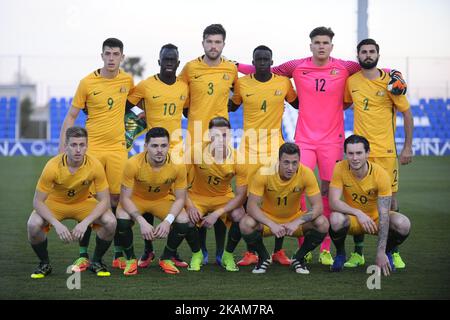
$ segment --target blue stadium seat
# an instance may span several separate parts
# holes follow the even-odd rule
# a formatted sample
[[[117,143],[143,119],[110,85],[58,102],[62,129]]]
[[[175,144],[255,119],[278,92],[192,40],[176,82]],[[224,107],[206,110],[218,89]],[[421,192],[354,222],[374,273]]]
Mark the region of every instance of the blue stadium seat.
[[[60,108],[65,107],[66,107],[66,104],[67,102],[65,97],[61,97],[59,100],[59,104]]]

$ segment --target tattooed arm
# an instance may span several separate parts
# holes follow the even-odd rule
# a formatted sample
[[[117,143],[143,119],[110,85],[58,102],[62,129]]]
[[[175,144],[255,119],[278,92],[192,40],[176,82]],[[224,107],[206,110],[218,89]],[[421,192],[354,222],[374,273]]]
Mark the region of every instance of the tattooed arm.
[[[389,229],[389,212],[391,204],[391,196],[386,196],[384,197],[378,197],[378,211],[379,215],[378,238],[376,263],[383,271],[384,275],[389,275],[389,271],[391,270],[390,264],[385,252],[386,248],[387,241]]]

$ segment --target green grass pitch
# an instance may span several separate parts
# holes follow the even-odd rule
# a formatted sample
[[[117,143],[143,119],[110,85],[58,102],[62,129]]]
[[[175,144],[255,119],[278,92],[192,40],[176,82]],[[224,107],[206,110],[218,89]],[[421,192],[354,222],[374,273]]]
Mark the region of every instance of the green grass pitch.
[[[62,244],[53,230],[49,235],[49,251],[54,273],[44,279],[34,280],[29,277],[38,261],[28,243],[26,232],[26,221],[32,209],[32,201],[35,185],[47,158],[1,157],[0,162],[2,182],[0,187],[1,207],[0,239],[1,255],[0,299],[255,299],[450,299],[450,256],[448,252],[450,237],[450,157],[416,157],[413,164],[401,168],[399,198],[401,211],[407,214],[412,222],[412,233],[401,249],[401,254],[407,265],[406,269],[397,272],[388,278],[382,277],[380,290],[369,290],[366,285],[367,277],[366,268],[346,269],[340,273],[329,273],[328,268],[317,263],[318,253],[314,251],[314,262],[310,267],[311,275],[297,275],[290,268],[273,265],[265,275],[253,275],[249,266],[235,273],[228,273],[213,263],[214,250],[213,231],[208,232],[208,245],[210,253],[210,264],[197,273],[189,272],[185,269],[177,276],[163,274],[155,262],[148,269],[140,270],[137,276],[127,278],[119,271],[113,270],[110,278],[98,278],[87,272],[81,274],[81,289],[69,290],[66,285],[67,278],[66,269],[77,256],[79,247],[75,244]],[[366,267],[374,262],[376,237],[366,236],[365,247]],[[134,228],[136,253],[140,254],[143,246],[138,227]],[[284,246],[289,255],[296,250],[296,239],[286,238]],[[190,257],[188,245],[184,241],[179,249],[181,254],[187,261]],[[155,241],[156,255],[161,254],[164,241]],[[235,252],[238,257],[245,250],[242,241]],[[273,247],[273,238],[269,238],[264,241],[270,251]],[[104,260],[110,264],[113,250],[109,249]],[[350,236],[347,240],[347,253],[352,250],[352,240]],[[91,254],[96,240],[92,235],[89,250]]]

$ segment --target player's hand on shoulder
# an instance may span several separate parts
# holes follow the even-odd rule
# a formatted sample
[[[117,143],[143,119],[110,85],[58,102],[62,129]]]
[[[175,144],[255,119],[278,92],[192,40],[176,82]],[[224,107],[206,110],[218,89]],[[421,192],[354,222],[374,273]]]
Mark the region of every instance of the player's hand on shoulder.
[[[222,56],[224,59],[224,60],[228,61],[232,63],[238,68],[239,64],[237,61],[226,58],[228,57]]]
[[[400,71],[394,69],[390,71],[389,75],[391,79],[390,80],[388,84],[387,88],[392,94],[397,95],[405,95],[407,91],[407,85]]]

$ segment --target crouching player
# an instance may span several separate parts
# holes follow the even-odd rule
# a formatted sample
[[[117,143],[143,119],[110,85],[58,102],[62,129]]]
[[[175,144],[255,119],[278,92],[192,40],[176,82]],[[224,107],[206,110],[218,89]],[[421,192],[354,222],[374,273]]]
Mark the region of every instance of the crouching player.
[[[216,117],[209,121],[209,133],[211,142],[205,145],[202,160],[197,164],[193,164],[189,170],[189,179],[191,183],[186,203],[186,208],[192,223],[209,228],[215,225],[217,220],[222,219],[225,223],[227,216],[232,222],[228,234],[227,245],[222,255],[216,258],[227,271],[233,272],[238,270],[234,260],[233,253],[241,237],[239,222],[245,214],[243,206],[247,195],[247,169],[245,164],[238,164],[237,153],[230,144],[230,132],[231,126],[229,120],[223,117]],[[236,176],[236,185],[235,194],[233,194],[231,183],[232,178]],[[203,259],[203,255],[196,260],[200,265]]]
[[[91,262],[84,264],[82,269],[78,269],[73,271],[83,271],[88,268],[99,276],[111,276],[101,259],[110,246],[116,229],[116,220],[110,209],[109,192],[105,174],[102,166],[98,160],[86,154],[87,146],[87,131],[80,127],[71,127],[66,130],[64,148],[65,152],[54,157],[48,161],[37,184],[33,203],[34,209],[27,223],[28,238],[34,251],[41,262],[30,277],[36,279],[43,278],[52,272],[47,249],[47,233],[51,224],[54,228],[59,238],[65,242],[78,241],[82,239],[88,227],[92,224],[97,234],[95,251]],[[79,222],[72,231],[60,222],[67,219],[72,219]],[[90,185],[94,185],[97,192],[96,198],[92,197],[89,191]]]
[[[193,252],[201,255],[198,232],[196,228],[190,225],[188,216],[184,208],[186,194],[187,182],[185,163],[177,164],[173,162],[168,154],[169,146],[169,134],[167,130],[161,127],[154,127],[147,132],[145,139],[145,151],[134,156],[128,160],[124,172],[121,190],[120,204],[116,213],[119,238],[127,260],[124,275],[128,276],[137,274],[138,262],[134,253],[132,225],[134,220],[139,224],[142,237],[146,240],[153,240],[157,238],[167,238],[167,243],[160,259],[159,264],[163,271],[169,274],[176,274],[180,272],[172,260],[181,242],[185,237]],[[155,228],[147,222],[142,214],[149,213],[161,220],[160,224]]]
[[[347,234],[355,235],[368,234],[378,234],[378,239],[376,259],[376,265],[380,267],[385,275],[389,275],[390,271],[394,271],[394,267],[391,253],[392,249],[404,242],[409,235],[410,227],[410,220],[401,213],[390,211],[391,205],[391,181],[389,175],[380,165],[368,161],[370,147],[367,139],[357,135],[351,135],[344,141],[344,149],[347,159],[336,164],[330,186],[330,205],[333,211],[330,220],[330,235],[336,247],[337,254],[331,269],[333,271],[339,271],[343,269],[346,258],[345,247],[345,239]],[[343,200],[340,199],[343,194]]]
[[[304,274],[309,274],[305,260],[306,254],[320,245],[328,232],[329,224],[327,219],[322,215],[323,211],[322,199],[317,181],[312,170],[300,163],[300,154],[299,147],[293,143],[284,143],[279,150],[279,162],[275,169],[275,173],[270,175],[264,174],[264,168],[259,169],[250,183],[247,209],[248,215],[241,220],[240,227],[243,238],[249,245],[254,245],[259,256],[258,263],[252,273],[265,273],[267,268],[271,263],[271,258],[262,241],[262,237],[273,235],[277,237],[290,236],[294,237],[305,236],[304,242],[292,259],[291,264],[297,273]],[[300,200],[304,192],[311,204],[311,210],[307,212],[301,211]]]

